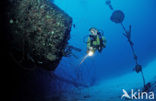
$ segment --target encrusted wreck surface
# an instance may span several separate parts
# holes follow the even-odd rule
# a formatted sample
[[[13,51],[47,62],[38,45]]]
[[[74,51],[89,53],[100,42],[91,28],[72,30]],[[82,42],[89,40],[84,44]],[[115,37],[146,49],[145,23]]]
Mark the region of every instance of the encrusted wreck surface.
[[[7,19],[7,27],[8,31],[7,40],[9,43],[10,54],[13,60],[22,67],[26,69],[31,69],[35,67],[42,67],[48,70],[55,70],[59,62],[63,55],[64,50],[66,46],[68,40],[70,36],[70,32],[72,23],[72,18],[70,17],[61,10],[55,5],[49,1],[47,0],[9,0],[8,8],[6,13],[8,18]]]

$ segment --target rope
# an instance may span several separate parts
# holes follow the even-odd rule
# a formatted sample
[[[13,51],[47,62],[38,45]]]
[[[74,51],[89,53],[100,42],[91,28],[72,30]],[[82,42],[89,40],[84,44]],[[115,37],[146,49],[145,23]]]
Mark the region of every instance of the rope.
[[[115,10],[114,9],[111,4],[111,0],[106,0],[105,4],[106,3],[108,5],[111,10]]]
[[[128,40],[129,43],[132,51],[132,55],[133,54],[136,65],[135,69],[137,73],[140,72],[141,72],[141,73],[143,80],[144,88],[145,86],[145,80],[144,76],[141,65],[138,64],[138,59],[133,46],[134,46],[134,45],[130,38],[131,38],[131,25],[128,32],[125,27],[121,22],[121,25],[123,29],[125,32],[125,34],[123,34]]]
[[[133,42],[131,40],[131,26],[129,26],[129,31],[127,31],[124,25],[122,24],[124,23],[120,23],[125,33],[122,34],[127,38],[131,48],[133,56],[134,56],[134,58],[136,65],[134,69],[138,74],[140,71],[143,79],[144,89],[145,87],[145,80],[144,75],[142,70],[142,66],[138,64],[138,59],[133,46],[134,46]],[[114,9],[111,4],[111,0],[106,0],[106,3],[113,12]]]
[[[129,31],[127,31],[125,27],[121,22],[121,25],[126,34],[123,35],[127,38],[131,48],[133,56],[134,56],[134,59],[136,63],[137,66],[138,63],[137,56],[135,52],[133,45],[134,47],[134,45],[130,38],[131,32],[131,26]]]
[[[143,80],[144,87],[145,89],[145,80],[144,75],[142,70],[141,72]]]

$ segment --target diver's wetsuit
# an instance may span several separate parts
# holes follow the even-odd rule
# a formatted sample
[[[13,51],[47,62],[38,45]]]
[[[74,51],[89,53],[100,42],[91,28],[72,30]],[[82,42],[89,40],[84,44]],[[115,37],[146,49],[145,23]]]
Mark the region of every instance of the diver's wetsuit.
[[[99,33],[95,36],[96,35],[91,35],[89,36],[90,40],[90,46],[94,48],[95,49],[96,49],[100,52],[101,52],[104,46],[103,41],[102,35]],[[96,42],[96,44],[92,43],[95,42]]]

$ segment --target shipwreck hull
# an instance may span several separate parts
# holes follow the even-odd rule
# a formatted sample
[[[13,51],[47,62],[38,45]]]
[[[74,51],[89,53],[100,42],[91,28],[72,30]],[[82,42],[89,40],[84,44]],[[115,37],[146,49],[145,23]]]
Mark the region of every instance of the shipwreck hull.
[[[63,55],[66,46],[70,37],[70,32],[72,24],[72,18],[69,16],[55,5],[49,1],[47,0],[9,0],[8,2],[8,6],[5,12],[6,20],[6,26],[7,30],[6,41],[8,43],[9,53],[12,59],[21,67],[25,69],[32,69],[38,67],[42,67],[48,70],[53,71],[55,70],[61,59]]]

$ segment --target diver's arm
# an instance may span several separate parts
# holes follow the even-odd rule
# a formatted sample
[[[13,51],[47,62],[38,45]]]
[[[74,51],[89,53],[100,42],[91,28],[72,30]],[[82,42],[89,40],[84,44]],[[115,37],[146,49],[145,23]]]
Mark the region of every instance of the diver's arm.
[[[106,38],[103,36],[102,37],[103,42],[107,42]]]
[[[103,35],[102,37],[102,41],[103,40],[104,47],[106,47],[107,40],[106,39]]]
[[[102,39],[105,44],[107,41],[105,37],[103,36],[102,35]]]
[[[87,43],[87,48],[88,50],[91,45],[90,38],[88,38]]]
[[[99,35],[98,34],[96,41],[98,46],[99,44],[100,46],[100,40]]]

